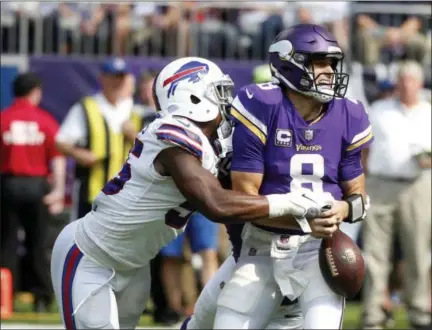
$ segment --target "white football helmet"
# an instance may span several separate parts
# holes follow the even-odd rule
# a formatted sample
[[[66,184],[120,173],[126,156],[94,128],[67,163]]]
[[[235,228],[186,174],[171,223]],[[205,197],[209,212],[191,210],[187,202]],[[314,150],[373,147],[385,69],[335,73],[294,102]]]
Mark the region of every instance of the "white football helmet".
[[[154,96],[162,113],[168,113],[179,116],[185,117],[197,122],[208,122],[216,119],[220,112],[223,119],[218,135],[222,134],[221,138],[226,138],[231,132],[227,125],[228,110],[232,101],[232,91],[234,84],[230,77],[222,72],[222,70],[214,63],[206,59],[197,57],[188,57],[178,59],[166,65],[158,75],[154,84]]]

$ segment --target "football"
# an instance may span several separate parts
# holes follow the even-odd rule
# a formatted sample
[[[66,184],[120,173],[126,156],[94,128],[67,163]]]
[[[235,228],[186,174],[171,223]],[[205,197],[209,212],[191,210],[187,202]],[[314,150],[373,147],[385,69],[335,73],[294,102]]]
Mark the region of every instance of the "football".
[[[342,231],[338,230],[331,238],[323,239],[321,245],[319,255],[319,263],[321,271],[326,282],[333,291],[338,294],[350,299],[354,298],[358,293],[362,286],[365,273],[365,264],[360,249],[352,239]]]

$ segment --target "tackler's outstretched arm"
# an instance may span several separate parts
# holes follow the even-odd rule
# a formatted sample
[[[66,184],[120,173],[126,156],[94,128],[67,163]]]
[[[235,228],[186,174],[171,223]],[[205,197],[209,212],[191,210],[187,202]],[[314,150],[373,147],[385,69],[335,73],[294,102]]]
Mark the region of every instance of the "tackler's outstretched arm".
[[[269,199],[264,196],[253,196],[246,194],[223,189],[217,178],[202,166],[201,162],[196,157],[180,148],[175,147],[163,150],[158,157],[164,168],[173,179],[179,189],[188,200],[192,204],[204,215],[215,222],[226,223],[241,223],[270,217],[270,212]]]
[[[290,215],[299,216],[304,214],[308,208],[309,200],[300,201],[305,204],[300,206],[298,200],[293,201],[293,196],[289,194],[278,194],[263,196],[254,196],[239,192],[223,189],[217,178],[211,174],[208,170],[204,169],[199,159],[180,148],[174,147],[163,150],[158,156],[158,160],[162,165],[167,174],[171,176],[179,189],[192,205],[196,207],[198,211],[213,221],[221,223],[239,223],[260,221],[261,224],[264,218],[271,222],[273,218],[278,218],[276,222],[280,225],[281,216]],[[297,228],[297,222],[292,216],[286,216],[286,228]]]

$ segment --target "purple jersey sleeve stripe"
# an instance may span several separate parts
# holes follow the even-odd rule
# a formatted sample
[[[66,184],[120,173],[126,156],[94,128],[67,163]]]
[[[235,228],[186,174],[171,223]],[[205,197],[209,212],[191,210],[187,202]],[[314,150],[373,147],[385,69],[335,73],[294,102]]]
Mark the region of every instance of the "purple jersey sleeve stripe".
[[[372,130],[370,133],[363,138],[347,147],[346,151],[352,151],[359,148],[360,147],[365,147],[367,143],[368,145],[373,141],[373,137]]]
[[[261,140],[244,125],[240,123],[237,123],[234,129],[232,141],[233,150],[239,150],[240,152],[234,151],[232,155],[231,167],[231,171],[235,170],[239,172],[262,173],[264,172],[264,145]]]
[[[244,116],[235,108],[231,106],[231,115],[246,127],[256,136],[257,136],[262,143],[265,144],[267,139],[265,134],[256,126]]]

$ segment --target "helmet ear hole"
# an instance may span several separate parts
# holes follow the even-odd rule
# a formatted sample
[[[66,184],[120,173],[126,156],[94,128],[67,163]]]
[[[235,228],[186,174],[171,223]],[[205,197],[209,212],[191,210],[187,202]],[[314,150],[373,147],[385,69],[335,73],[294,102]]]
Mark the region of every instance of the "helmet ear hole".
[[[191,95],[190,98],[192,103],[195,104],[199,104],[201,101],[199,98],[194,95]]]

